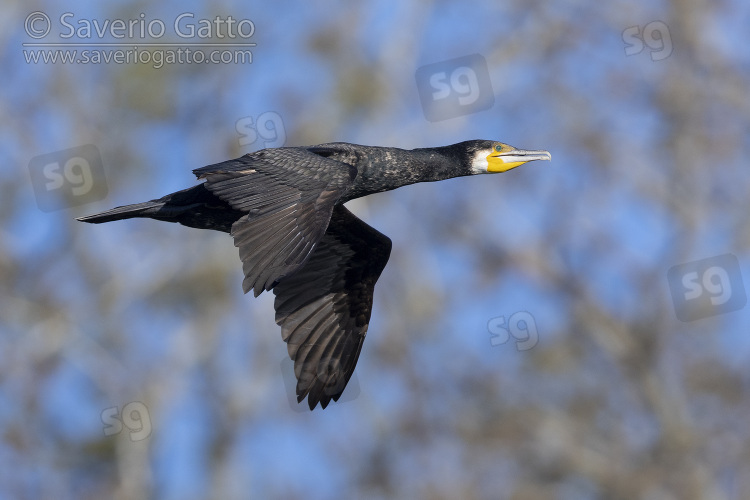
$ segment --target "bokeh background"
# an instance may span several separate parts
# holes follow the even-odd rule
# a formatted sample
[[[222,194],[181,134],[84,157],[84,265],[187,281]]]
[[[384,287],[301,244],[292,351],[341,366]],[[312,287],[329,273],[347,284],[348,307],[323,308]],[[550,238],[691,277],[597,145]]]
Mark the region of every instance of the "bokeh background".
[[[736,0],[509,2],[195,2],[25,2],[5,0],[0,31],[0,497],[25,499],[382,498],[471,499],[750,499],[750,312],[738,298],[750,278],[749,168],[750,5]],[[229,236],[144,219],[89,226],[73,218],[116,206],[152,199],[196,183],[190,170],[270,146],[298,146],[334,141],[407,148],[438,146],[476,138],[500,140],[526,149],[549,149],[554,161],[530,163],[506,174],[412,186],[349,203],[351,209],[394,241],[393,253],[376,289],[371,326],[346,400],[315,411],[290,405],[283,372],[286,349],[273,318],[273,295],[243,296],[238,255]],[[141,40],[59,38],[61,13],[72,12],[69,20],[162,19],[169,31],[160,42],[227,43],[219,38],[179,40],[169,34],[175,17],[252,19],[254,26],[251,64],[75,64],[32,62],[24,22],[34,10],[48,14],[54,29],[42,42],[113,42],[129,50]],[[489,108],[434,122],[426,119],[415,74],[424,66],[476,54],[485,59],[494,99]],[[727,254],[735,255],[740,269],[727,270],[733,289],[715,273],[697,289],[707,297],[732,292],[731,311],[709,307],[690,322],[677,319],[668,269]],[[67,149],[95,145],[103,166],[94,201],[63,195],[81,172],[73,167],[58,189],[46,189],[33,170],[42,154],[66,160]]]

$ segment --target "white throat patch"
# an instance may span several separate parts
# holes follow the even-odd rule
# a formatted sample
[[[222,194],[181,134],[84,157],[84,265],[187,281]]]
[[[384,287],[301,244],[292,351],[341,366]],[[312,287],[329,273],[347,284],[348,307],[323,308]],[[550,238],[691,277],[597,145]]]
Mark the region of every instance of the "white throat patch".
[[[475,153],[471,164],[472,172],[475,174],[481,174],[488,173],[488,166],[487,156],[492,152],[489,150],[480,150]]]

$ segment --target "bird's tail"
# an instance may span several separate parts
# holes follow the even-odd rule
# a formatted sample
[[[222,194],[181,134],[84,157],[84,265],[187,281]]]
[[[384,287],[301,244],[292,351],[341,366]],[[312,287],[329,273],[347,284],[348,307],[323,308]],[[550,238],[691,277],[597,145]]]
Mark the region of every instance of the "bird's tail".
[[[157,213],[166,203],[159,200],[153,200],[146,202],[118,207],[101,213],[85,216],[77,218],[77,220],[95,224],[137,217],[151,217]]]
[[[150,218],[162,221],[179,223],[185,226],[227,232],[231,231],[232,224],[247,213],[236,210],[205,188],[205,183],[167,195],[162,198],[141,203],[118,207],[104,212],[78,218],[77,220],[90,223],[101,223],[132,218]]]

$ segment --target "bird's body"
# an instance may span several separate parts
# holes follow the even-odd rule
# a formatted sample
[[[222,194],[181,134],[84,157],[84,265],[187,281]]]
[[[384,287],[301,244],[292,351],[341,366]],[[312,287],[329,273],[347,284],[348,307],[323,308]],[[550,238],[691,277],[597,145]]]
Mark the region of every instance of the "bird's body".
[[[551,158],[546,151],[523,151],[493,141],[468,141],[444,147],[408,150],[341,143],[331,143],[314,146],[266,149],[232,160],[193,170],[204,183],[153,201],[121,207],[78,220],[97,223],[136,217],[151,218],[203,229],[212,229],[230,233],[239,249],[245,275],[243,286],[245,292],[253,289],[256,296],[265,290],[274,290],[276,319],[295,365],[298,401],[307,396],[310,410],[319,402],[324,409],[331,399],[338,400],[354,370],[370,320],[374,286],[390,256],[391,240],[354,216],[342,205],[349,200],[419,182],[428,182],[481,173],[505,171],[531,160]]]

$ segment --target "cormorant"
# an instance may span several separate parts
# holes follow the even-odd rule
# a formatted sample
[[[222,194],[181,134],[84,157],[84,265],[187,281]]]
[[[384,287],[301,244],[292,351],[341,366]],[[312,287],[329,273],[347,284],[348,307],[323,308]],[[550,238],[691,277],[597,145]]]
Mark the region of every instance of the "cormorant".
[[[520,150],[503,143],[483,140],[473,140],[442,147],[407,150],[385,147],[374,147],[338,142],[306,147],[289,147],[265,149],[231,160],[197,169],[192,172],[204,183],[148,202],[125,206],[77,219],[85,222],[96,223],[139,217],[175,222],[191,227],[229,232],[239,250],[244,272],[243,291],[253,290],[256,297],[265,290],[275,293],[276,324],[280,325],[298,382],[296,388],[298,403],[306,397],[311,411],[319,401],[323,408],[340,397],[355,368],[370,321],[374,287],[391,254],[391,240],[349,212],[343,205],[349,200],[419,182],[435,181],[476,174],[504,172],[533,160],[551,160],[549,152]]]

